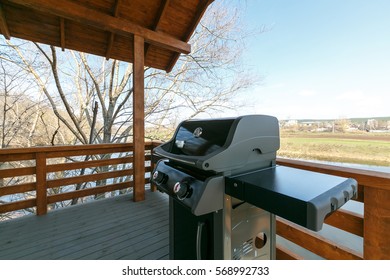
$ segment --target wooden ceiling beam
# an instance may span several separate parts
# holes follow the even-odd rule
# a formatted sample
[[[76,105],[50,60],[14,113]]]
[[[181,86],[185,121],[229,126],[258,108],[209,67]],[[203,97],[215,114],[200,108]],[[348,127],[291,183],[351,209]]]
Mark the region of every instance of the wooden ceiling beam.
[[[197,9],[197,11],[190,26],[190,27],[187,32],[183,37],[182,40],[186,42],[188,42],[190,38],[194,32],[207,8],[214,0],[203,0],[199,2]],[[167,72],[171,72],[173,68],[180,56],[180,53],[175,53],[172,57],[170,62],[166,70]]]
[[[115,34],[114,33],[110,33],[109,36],[106,52],[106,56],[105,54],[106,60],[109,60],[111,56],[112,47],[114,42],[115,36]]]
[[[0,2],[0,29],[2,33],[7,40],[10,40],[11,38],[9,30],[5,16],[2,6]]]
[[[154,24],[153,29],[155,31],[157,31],[161,22],[162,17],[163,18],[166,11],[169,5],[170,0],[163,0],[157,15],[156,20]]]
[[[110,60],[109,59],[111,56],[112,47],[114,42],[115,36],[115,34],[111,32],[110,31],[106,53],[106,60]],[[119,8],[121,0],[115,0],[113,12],[113,16],[116,17],[118,16],[119,12]]]
[[[66,46],[65,39],[65,20],[64,18],[60,18],[60,43],[62,51],[66,50],[65,49],[65,44]]]
[[[115,0],[114,7],[113,16],[116,17],[117,17],[119,13],[119,9],[121,0]]]
[[[138,25],[122,18],[118,18],[96,10],[91,9],[80,4],[69,0],[7,0],[8,3],[12,3],[52,14],[70,20],[83,24],[92,26],[96,28],[129,37],[133,37],[135,35],[143,37],[146,42],[175,52],[188,54],[191,50],[191,46],[187,43],[171,36],[167,34],[151,30]]]
[[[194,32],[204,14],[207,8],[214,0],[201,0],[198,5],[197,10],[194,16],[191,24],[189,29],[187,29],[187,32],[182,39],[183,41],[188,42],[190,38]]]
[[[156,19],[153,26],[153,30],[156,31],[157,31],[161,22],[162,17],[163,18],[169,4],[170,0],[163,0],[158,11],[158,13],[156,17]],[[150,45],[151,44],[145,44],[145,59],[147,56],[149,51]]]

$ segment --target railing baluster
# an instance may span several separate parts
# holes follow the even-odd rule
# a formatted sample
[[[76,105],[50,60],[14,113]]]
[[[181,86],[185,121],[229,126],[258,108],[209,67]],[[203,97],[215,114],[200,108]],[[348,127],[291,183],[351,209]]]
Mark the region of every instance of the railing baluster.
[[[36,202],[37,206],[36,207],[36,211],[37,215],[45,215],[47,212],[47,172],[46,153],[42,152],[40,153],[36,153]]]
[[[159,159],[159,157],[157,155],[153,154],[153,149],[158,146],[162,144],[164,142],[160,141],[153,141],[150,149],[151,157],[151,161],[150,159],[151,165],[151,178],[153,175],[153,171]],[[151,183],[151,191],[157,191],[157,186],[155,184]]]

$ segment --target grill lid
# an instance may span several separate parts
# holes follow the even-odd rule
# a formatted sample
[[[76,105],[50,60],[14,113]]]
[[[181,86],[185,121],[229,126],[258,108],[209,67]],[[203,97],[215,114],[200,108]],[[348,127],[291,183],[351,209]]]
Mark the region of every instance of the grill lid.
[[[181,123],[178,127],[172,139],[153,150],[157,155],[164,157],[181,164],[194,166],[202,170],[218,172],[240,168],[277,157],[276,152],[280,146],[278,121],[275,117],[263,115],[248,115],[234,118],[199,120],[188,120]]]

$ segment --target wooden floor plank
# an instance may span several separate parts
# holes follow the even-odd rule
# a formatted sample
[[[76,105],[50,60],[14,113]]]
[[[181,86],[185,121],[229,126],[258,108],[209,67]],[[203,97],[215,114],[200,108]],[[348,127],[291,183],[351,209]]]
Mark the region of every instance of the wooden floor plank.
[[[119,234],[114,232],[114,233],[106,235],[101,235],[99,239],[93,238],[88,238],[90,242],[82,240],[76,240],[73,245],[74,246],[68,248],[68,250],[61,250],[64,255],[60,258],[73,259],[96,259],[102,255],[104,255],[114,248],[126,246],[126,243],[138,242],[139,239],[144,240],[142,239],[146,238],[145,232],[149,230],[153,232],[159,230],[156,226],[160,225],[153,220],[152,221],[148,221],[141,227],[136,230],[125,232],[123,231]],[[167,222],[162,222],[163,227],[167,227]],[[108,239],[111,235],[113,239]]]
[[[103,234],[108,230],[114,227],[118,234],[125,229],[121,227],[131,226],[133,224],[142,224],[145,219],[158,219],[162,218],[158,216],[154,217],[158,212],[154,208],[150,208],[155,211],[143,211],[144,207],[139,209],[140,213],[133,211],[128,211],[126,215],[122,214],[118,215],[115,220],[111,217],[109,218],[99,215],[100,219],[98,221],[90,223],[91,215],[83,211],[86,215],[85,217],[81,217],[81,227],[78,223],[76,227],[68,224],[60,233],[57,227],[52,227],[52,232],[44,233],[43,229],[37,231],[38,233],[42,232],[39,236],[39,238],[30,238],[30,242],[24,239],[21,241],[30,243],[18,249],[14,246],[8,249],[5,245],[1,247],[5,253],[7,249],[13,251],[14,255],[17,251],[22,251],[19,253],[27,256],[31,254],[30,250],[36,252],[38,246],[41,251],[49,247],[54,247],[59,244],[63,246],[74,243],[74,240],[84,237],[92,239],[96,239],[96,234]],[[83,222],[83,218],[87,220],[87,222]],[[125,209],[127,210],[127,205],[124,205]],[[115,205],[116,207],[120,207],[120,205]],[[80,230],[76,229],[80,228]]]
[[[48,255],[45,249],[44,252],[37,252],[44,258],[57,259],[61,258],[72,259],[77,259],[79,255],[85,254],[84,250],[100,250],[102,244],[110,244],[106,246],[112,246],[118,242],[118,239],[121,239],[124,234],[130,234],[143,235],[143,228],[151,223],[156,223],[156,220],[161,218],[165,219],[165,216],[158,216],[156,217],[151,217],[151,221],[138,219],[134,221],[137,223],[132,227],[126,220],[124,223],[111,227],[109,223],[107,228],[94,229],[87,232],[84,231],[80,234],[69,236],[67,240],[61,238],[61,240],[57,239],[55,243],[50,244],[53,248],[52,253]],[[141,216],[149,219],[150,215]],[[141,228],[141,230],[135,231],[135,228]],[[71,257],[72,254],[74,258]]]
[[[147,239],[139,240],[139,242],[135,242],[129,246],[122,248],[118,248],[110,254],[105,254],[101,259],[138,259],[143,256],[143,252],[146,251],[148,252],[156,247],[156,242],[161,242],[169,238],[168,233],[168,227],[165,232],[161,232],[158,234],[153,235],[149,234]]]
[[[141,260],[145,260],[156,259],[156,260],[160,259],[164,259],[164,258],[168,259],[168,257],[169,257],[167,253],[169,250],[169,244],[167,244],[155,250],[150,253],[139,258]],[[163,242],[160,242],[159,245],[163,244]]]
[[[8,221],[0,222],[0,259],[131,259],[168,259],[168,196],[157,192],[146,191],[146,201],[134,203],[131,195],[123,195],[52,211],[43,216],[28,216]]]
[[[32,216],[24,217],[22,221],[18,221],[19,219],[8,221],[9,222],[16,221],[9,228],[5,229],[8,225],[0,223],[0,230],[4,227],[4,231],[1,235],[2,238],[10,237],[15,238],[15,235],[21,235],[25,238],[25,233],[26,225],[28,225],[29,233],[29,237],[33,239],[36,236],[40,236],[46,233],[53,234],[59,232],[63,233],[70,230],[78,226],[93,226],[98,227],[107,222],[102,217],[109,219],[111,215],[115,220],[120,222],[121,217],[126,220],[129,215],[123,215],[122,208],[128,205],[121,205],[131,202],[131,196],[123,196],[122,199],[107,199],[108,201],[103,200],[74,206],[64,209],[57,210],[50,212],[45,216]],[[137,212],[137,208],[141,210],[145,209],[145,205],[133,205],[129,210],[133,212]],[[152,207],[156,207],[156,200],[147,201]],[[66,213],[61,211],[66,210]],[[96,202],[98,205],[94,206]],[[36,228],[40,230],[35,231]]]

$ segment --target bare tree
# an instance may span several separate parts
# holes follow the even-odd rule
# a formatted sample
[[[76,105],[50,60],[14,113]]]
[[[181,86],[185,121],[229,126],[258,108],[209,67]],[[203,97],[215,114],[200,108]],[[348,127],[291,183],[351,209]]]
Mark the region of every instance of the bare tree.
[[[21,73],[10,66],[10,62],[6,60],[0,60],[0,139],[0,148],[15,147],[26,147],[31,145],[31,139],[39,137],[35,132],[41,111],[39,102],[35,102],[29,98],[28,83],[20,84],[22,77]],[[32,182],[33,180],[32,176],[23,176],[19,177],[12,177],[0,178],[0,187],[17,184]],[[12,161],[8,162],[0,162],[0,168],[15,168],[32,166],[31,161]],[[10,195],[0,198],[0,204],[6,203],[10,201],[17,200],[22,196],[26,199],[30,198],[30,193],[24,193],[23,195],[19,194]],[[9,218],[11,214],[0,214],[0,220]]]
[[[91,138],[93,143],[105,143],[129,141],[132,133],[132,65],[127,63],[100,58],[80,53],[72,52],[58,53],[55,47],[47,47],[36,44],[27,48],[8,43],[9,47],[13,50],[13,55],[9,55],[37,83],[37,90],[43,92],[50,104],[63,129],[69,130],[74,135],[74,143],[88,144]],[[169,128],[181,118],[191,118],[235,109],[234,96],[254,83],[253,77],[243,67],[241,58],[244,47],[244,39],[249,33],[242,29],[238,11],[221,3],[214,3],[191,38],[192,52],[188,55],[182,55],[171,73],[145,68],[146,101],[145,115],[148,126],[153,126],[156,130]],[[92,128],[92,109],[96,101],[100,104],[96,127]]]
[[[220,2],[215,2],[203,19],[191,39],[192,51],[189,55],[182,55],[173,71],[167,74],[157,71],[150,70],[146,76],[147,102],[147,116],[146,121],[155,127],[154,131],[158,136],[158,131],[171,128],[176,125],[179,120],[235,110],[240,107],[235,104],[234,97],[243,90],[255,84],[258,78],[247,71],[242,63],[242,54],[245,48],[244,42],[246,37],[254,31],[243,30],[238,11]]]
[[[26,136],[32,134],[35,128],[37,115],[39,111],[36,110],[38,103],[31,101],[28,96],[27,87],[20,85],[21,76],[19,72],[10,70],[7,62],[0,60],[0,111],[1,115],[0,134],[0,147],[3,148],[11,146],[15,146],[24,147],[30,144]]]

